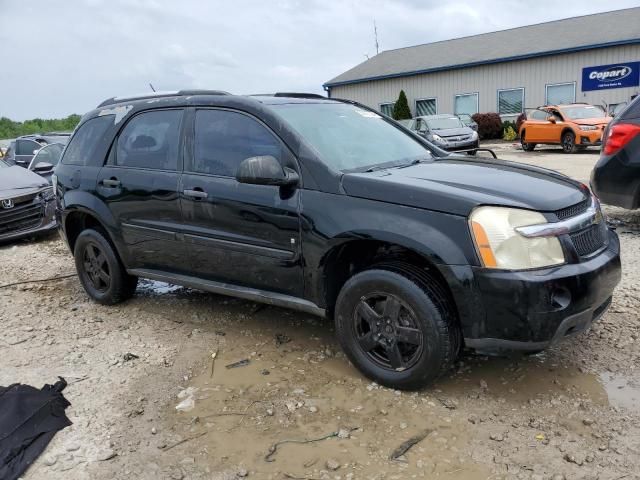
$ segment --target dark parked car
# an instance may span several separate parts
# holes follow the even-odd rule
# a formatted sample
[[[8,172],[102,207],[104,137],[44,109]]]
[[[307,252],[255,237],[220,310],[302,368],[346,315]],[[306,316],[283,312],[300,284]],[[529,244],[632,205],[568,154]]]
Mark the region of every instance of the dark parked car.
[[[640,97],[636,97],[633,101],[617,114],[607,127],[603,135],[603,142],[600,158],[593,171],[591,181],[594,191],[604,203],[630,209],[640,208]]]
[[[464,124],[457,116],[453,115],[439,114],[441,115],[420,116],[412,120],[408,127],[440,148],[449,151],[471,150],[479,147],[479,141],[477,132]]]
[[[42,147],[54,143],[66,144],[70,136],[69,133],[52,132],[52,133],[26,135],[17,138],[11,142],[4,159],[9,165],[16,165],[27,168],[30,164],[33,157]]]
[[[33,172],[17,166],[10,166],[0,159],[0,242],[4,243],[8,241],[50,232],[56,228],[56,224],[54,212],[55,206],[52,188],[45,179]]]
[[[598,203],[586,186],[559,174],[532,166],[454,156],[432,146],[428,141],[366,107],[351,102],[317,98],[247,97],[213,93],[186,91],[146,98],[110,99],[84,116],[66,149],[54,175],[60,225],[73,254],[80,281],[91,298],[103,304],[115,304],[133,296],[139,276],[295,309],[335,319],[337,336],[350,360],[367,376],[384,385],[412,390],[429,383],[450,367],[463,346],[486,352],[507,349],[537,351],[586,329],[606,311],[620,276],[619,241],[603,220]]]

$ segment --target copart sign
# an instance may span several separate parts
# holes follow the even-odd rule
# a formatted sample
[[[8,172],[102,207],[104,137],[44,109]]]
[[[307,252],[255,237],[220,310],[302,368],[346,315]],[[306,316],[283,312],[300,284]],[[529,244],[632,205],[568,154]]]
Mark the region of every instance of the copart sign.
[[[582,73],[582,91],[588,91],[617,88],[640,86],[640,62],[628,62],[624,63],[596,66],[583,68]]]

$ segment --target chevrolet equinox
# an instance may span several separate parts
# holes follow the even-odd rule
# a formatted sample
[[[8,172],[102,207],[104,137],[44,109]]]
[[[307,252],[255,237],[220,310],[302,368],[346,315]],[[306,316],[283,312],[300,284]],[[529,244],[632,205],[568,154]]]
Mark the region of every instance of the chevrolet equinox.
[[[489,353],[507,350],[538,351],[586,329],[606,311],[620,277],[619,240],[603,219],[598,201],[585,185],[554,172],[520,164],[448,154],[415,133],[372,110],[354,102],[309,95],[236,96],[216,91],[181,91],[150,96],[108,99],[83,117],[64,152],[53,179],[60,229],[74,256],[79,279],[90,297],[101,304],[116,304],[132,296],[141,277],[290,308],[334,319],[338,338],[348,358],[365,375],[383,385],[403,389],[420,389],[448,370],[463,347]]]

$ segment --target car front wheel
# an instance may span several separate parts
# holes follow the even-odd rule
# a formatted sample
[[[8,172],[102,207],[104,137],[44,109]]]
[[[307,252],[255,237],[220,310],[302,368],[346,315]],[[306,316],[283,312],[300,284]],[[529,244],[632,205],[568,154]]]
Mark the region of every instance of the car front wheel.
[[[75,243],[74,254],[76,267],[80,281],[86,292],[96,302],[107,305],[119,303],[133,296],[137,285],[137,277],[128,275],[116,252],[103,233],[92,229],[87,229],[80,233]]]
[[[336,332],[346,354],[351,361],[364,375],[382,385],[392,388],[414,390],[428,385],[449,369],[460,349],[461,335],[453,315],[450,302],[442,286],[421,270],[411,266],[400,268],[381,266],[357,274],[347,281],[338,296],[335,312]]]
[[[569,154],[574,153],[578,150],[578,146],[575,143],[575,133],[568,131],[563,134],[561,142],[562,146],[563,152]]]

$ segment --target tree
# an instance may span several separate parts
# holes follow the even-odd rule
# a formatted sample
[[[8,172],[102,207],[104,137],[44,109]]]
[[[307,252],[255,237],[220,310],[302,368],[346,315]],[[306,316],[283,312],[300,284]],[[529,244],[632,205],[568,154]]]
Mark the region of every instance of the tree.
[[[395,103],[392,116],[396,120],[400,120],[411,119],[412,117],[407,98],[404,90],[401,90],[398,99]]]
[[[59,132],[64,131],[71,132],[79,122],[81,117],[74,114],[65,118],[57,119],[38,119],[27,120],[23,122],[16,122],[4,117],[0,117],[0,139],[9,139],[28,134],[49,132],[54,131]]]

